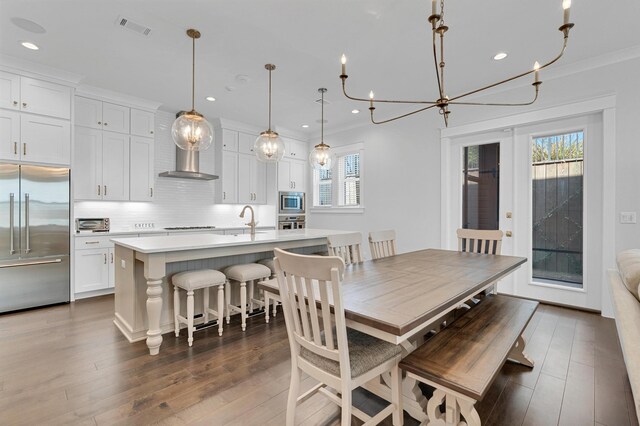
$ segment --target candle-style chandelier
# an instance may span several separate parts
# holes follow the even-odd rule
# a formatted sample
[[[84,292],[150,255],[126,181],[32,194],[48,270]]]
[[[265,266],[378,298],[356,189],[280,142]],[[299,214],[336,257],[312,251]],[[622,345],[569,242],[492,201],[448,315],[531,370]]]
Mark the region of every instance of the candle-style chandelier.
[[[340,77],[344,95],[351,100],[369,102],[369,106],[371,122],[375,124],[383,124],[427,110],[438,107],[440,114],[444,117],[445,126],[448,126],[449,105],[492,106],[524,106],[533,104],[538,99],[539,89],[542,82],[539,78],[539,72],[559,60],[563,55],[566,49],[570,30],[575,25],[569,22],[569,16],[571,0],[563,0],[564,20],[563,25],[558,28],[564,35],[562,49],[556,57],[543,65],[535,62],[533,69],[527,71],[489,85],[452,97],[447,96],[445,89],[444,35],[449,28],[445,24],[445,0],[440,0],[440,11],[437,10],[437,0],[432,0],[432,12],[428,19],[432,27],[433,56],[437,79],[439,98],[434,101],[423,101],[376,99],[372,90],[369,94],[369,99],[353,97],[346,93],[346,81],[348,77],[346,73],[346,57],[343,53],[341,60],[342,68]],[[520,103],[492,103],[470,102],[460,101],[466,97],[534,73],[534,81],[532,85],[535,91],[533,100]],[[413,111],[380,121],[374,119],[375,103],[427,105]]]

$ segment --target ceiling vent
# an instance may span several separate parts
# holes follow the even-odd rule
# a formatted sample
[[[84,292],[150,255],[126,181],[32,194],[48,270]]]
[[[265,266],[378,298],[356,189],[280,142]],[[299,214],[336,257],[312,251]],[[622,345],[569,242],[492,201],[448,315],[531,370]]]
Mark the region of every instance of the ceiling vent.
[[[149,36],[152,30],[148,27],[132,21],[124,17],[120,16],[117,21],[117,23],[120,27],[125,28],[132,31],[144,36]]]

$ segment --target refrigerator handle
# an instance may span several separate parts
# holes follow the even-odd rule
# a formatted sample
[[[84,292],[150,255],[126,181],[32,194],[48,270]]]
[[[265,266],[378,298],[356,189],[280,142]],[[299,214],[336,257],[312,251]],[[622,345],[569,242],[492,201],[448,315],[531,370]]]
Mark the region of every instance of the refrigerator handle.
[[[29,211],[29,207],[30,195],[27,193],[25,193],[25,230],[26,232],[25,237],[26,243],[25,254],[26,254],[30,253],[31,249],[30,248],[30,234]]]
[[[9,193],[9,216],[10,238],[10,247],[9,254],[15,254],[14,241],[14,200],[15,198],[14,193]]]

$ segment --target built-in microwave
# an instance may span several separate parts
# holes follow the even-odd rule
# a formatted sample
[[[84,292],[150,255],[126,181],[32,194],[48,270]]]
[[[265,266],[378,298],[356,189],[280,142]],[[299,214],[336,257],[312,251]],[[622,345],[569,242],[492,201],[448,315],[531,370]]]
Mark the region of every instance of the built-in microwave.
[[[301,192],[279,192],[279,214],[305,214],[305,193]]]

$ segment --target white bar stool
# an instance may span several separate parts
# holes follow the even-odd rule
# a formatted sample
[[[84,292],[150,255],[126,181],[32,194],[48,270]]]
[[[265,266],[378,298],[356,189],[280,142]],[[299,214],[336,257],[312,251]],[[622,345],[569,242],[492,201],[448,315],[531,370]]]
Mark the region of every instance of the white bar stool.
[[[279,295],[270,292],[265,290],[264,292],[265,320],[266,323],[269,323],[270,317],[270,300],[273,299],[273,305],[272,312],[274,318],[277,313],[277,306],[278,302],[282,303]],[[272,257],[267,259],[263,259],[257,262],[270,268],[271,274],[270,282],[272,279],[275,283],[275,270],[274,261]]]
[[[209,314],[215,315],[218,321],[218,332],[221,337],[223,330],[224,302],[224,287],[227,282],[226,276],[222,273],[216,270],[205,269],[201,270],[180,272],[172,277],[172,282],[174,286],[174,314],[175,336],[179,337],[180,323],[187,324],[188,332],[188,343],[191,347],[193,342],[194,320],[194,291],[200,289],[204,289],[204,298],[203,309],[204,323],[206,324],[209,319]],[[213,286],[218,286],[218,307],[217,311],[210,309],[209,304],[209,288]],[[187,317],[180,316],[180,295],[179,288],[187,291]]]
[[[271,274],[270,269],[262,264],[255,263],[243,264],[230,266],[223,271],[228,279],[225,292],[227,312],[226,319],[228,325],[230,321],[230,312],[233,311],[241,313],[242,331],[246,331],[247,305],[247,291],[246,286],[249,282],[249,310],[253,311],[254,304],[263,305],[262,301],[254,299],[254,282],[258,280],[264,280],[269,278]],[[232,281],[240,283],[240,307],[235,306],[230,303],[231,296],[230,287],[230,281]]]

